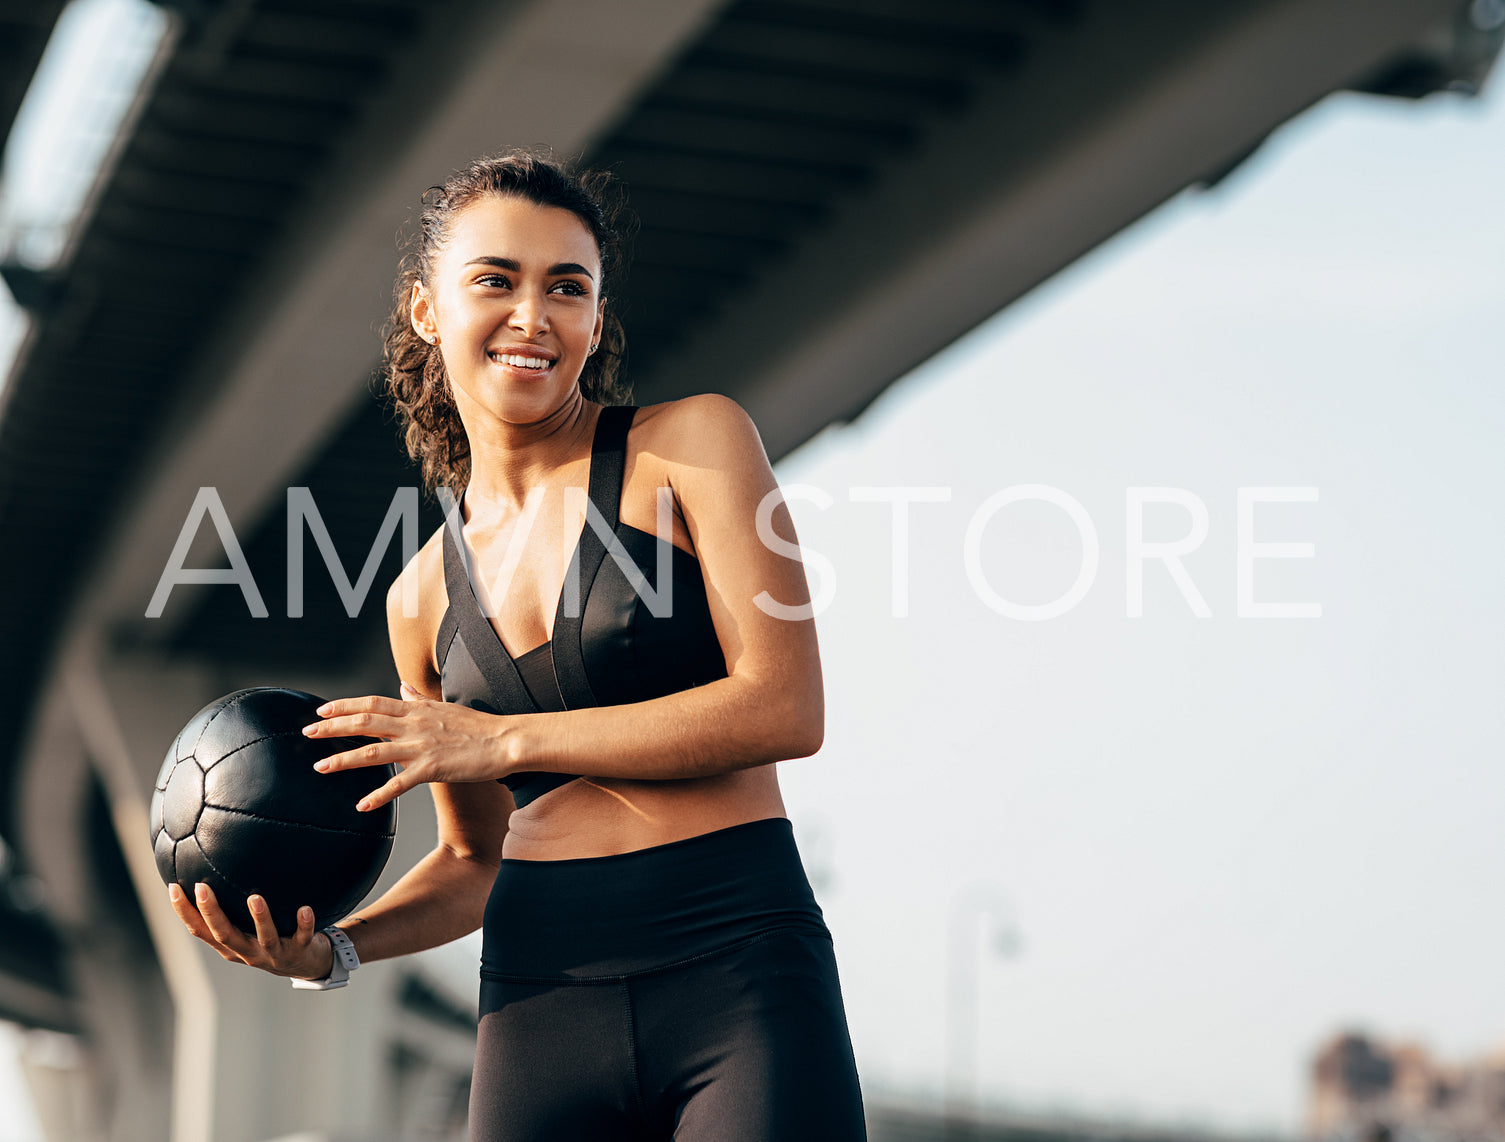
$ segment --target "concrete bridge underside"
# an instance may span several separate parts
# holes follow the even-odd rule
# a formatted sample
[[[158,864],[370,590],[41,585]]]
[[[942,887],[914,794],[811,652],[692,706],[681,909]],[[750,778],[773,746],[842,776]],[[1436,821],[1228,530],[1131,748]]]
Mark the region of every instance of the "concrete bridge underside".
[[[515,0],[181,3],[159,65],[63,265],[40,274],[0,265],[9,282],[29,282],[34,327],[0,398],[0,532],[11,540],[1,621],[0,833],[11,856],[0,883],[0,1016],[74,1035],[82,1051],[72,1069],[34,1068],[48,1119],[91,1139],[261,1142],[302,1130],[353,1139],[452,1137],[462,1119],[474,1001],[435,960],[373,964],[348,991],[312,997],[224,965],[182,932],[151,863],[145,809],[165,746],[195,708],[237,687],[274,682],[331,694],[396,692],[380,597],[400,565],[394,545],[359,616],[347,616],[331,586],[310,583],[306,618],[278,618],[286,487],[311,486],[350,574],[359,569],[396,487],[417,483],[368,387],[396,260],[393,235],[422,190],[472,155],[515,143],[542,143],[621,173],[642,223],[625,311],[638,404],[714,389],[750,410],[776,460],[832,422],[851,419],[898,377],[1170,197],[1225,176],[1281,124],[1339,88],[1406,97],[1479,86],[1500,46],[1458,0],[1142,0],[777,0]],[[273,612],[253,620],[233,587],[179,587],[159,620],[143,615],[191,504],[200,486],[216,486]],[[410,796],[387,884],[433,845],[432,810]],[[213,528],[202,528],[187,566],[224,562]]]

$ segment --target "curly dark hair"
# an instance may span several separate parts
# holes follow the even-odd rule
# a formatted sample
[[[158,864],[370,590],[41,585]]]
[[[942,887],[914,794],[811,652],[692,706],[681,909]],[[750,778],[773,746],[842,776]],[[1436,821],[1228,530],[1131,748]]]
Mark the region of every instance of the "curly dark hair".
[[[411,326],[409,309],[414,282],[430,287],[436,255],[447,240],[452,219],[467,206],[486,196],[515,196],[541,206],[561,207],[577,215],[592,233],[601,259],[603,326],[597,352],[587,358],[578,382],[585,398],[607,405],[629,403],[632,388],[623,375],[626,346],[624,329],[611,307],[626,260],[625,247],[635,220],[627,208],[620,181],[608,170],[580,170],[543,150],[518,147],[475,159],[424,194],[416,232],[407,239],[393,293],[393,309],[383,329],[384,353],[379,379],[395,409],[409,457],[421,465],[423,485],[429,494],[446,485],[457,493],[468,485],[471,469],[470,444],[455,406],[440,349],[422,339]]]

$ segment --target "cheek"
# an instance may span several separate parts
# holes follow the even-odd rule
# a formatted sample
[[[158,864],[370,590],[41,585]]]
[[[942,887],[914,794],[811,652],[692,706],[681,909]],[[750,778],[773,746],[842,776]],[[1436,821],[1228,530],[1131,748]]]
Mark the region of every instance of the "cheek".
[[[593,339],[596,332],[598,315],[596,311],[588,309],[579,316],[579,327],[588,342]]]
[[[491,339],[500,321],[496,314],[488,312],[485,306],[472,305],[452,308],[446,316],[447,320],[440,328],[450,346],[457,351],[462,346],[478,350],[480,346]]]
[[[452,322],[460,329],[477,329],[488,324],[488,317],[487,306],[476,304],[456,306],[452,311]]]

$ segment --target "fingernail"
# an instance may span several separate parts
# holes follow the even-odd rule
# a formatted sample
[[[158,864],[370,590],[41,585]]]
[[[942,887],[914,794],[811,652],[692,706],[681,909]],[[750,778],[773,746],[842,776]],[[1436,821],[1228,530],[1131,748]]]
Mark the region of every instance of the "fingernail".
[[[252,911],[259,914],[265,909],[264,901],[258,896],[251,896],[248,901],[249,906]]]
[[[302,733],[307,736],[313,735],[316,731],[317,723],[311,723],[302,727]]]
[[[174,883],[168,886],[169,898],[174,903],[178,902],[182,897],[182,890],[178,884]]]
[[[363,812],[367,811],[371,808],[371,804],[369,800],[363,800],[357,804],[357,810]]]
[[[195,894],[198,899],[205,900],[208,898],[209,890],[206,884],[200,882],[195,885]]]
[[[326,760],[320,760],[314,764],[313,768],[321,773],[327,771],[329,767],[329,762]]]
[[[317,708],[316,711],[320,716],[324,716],[329,712],[330,706],[328,703]]]
[[[300,908],[299,915],[300,922],[305,924],[312,923],[313,919],[313,915],[312,911],[309,907],[305,906]]]

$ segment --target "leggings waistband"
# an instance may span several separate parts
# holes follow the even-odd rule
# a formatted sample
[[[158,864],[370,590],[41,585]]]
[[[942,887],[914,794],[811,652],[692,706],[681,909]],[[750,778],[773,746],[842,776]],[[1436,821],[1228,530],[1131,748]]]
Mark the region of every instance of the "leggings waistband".
[[[748,822],[678,841],[615,855],[554,861],[503,859],[485,910],[481,976],[490,979],[584,980],[619,977],[670,966],[778,928],[796,928],[830,937],[796,849],[791,821],[781,816]]]

